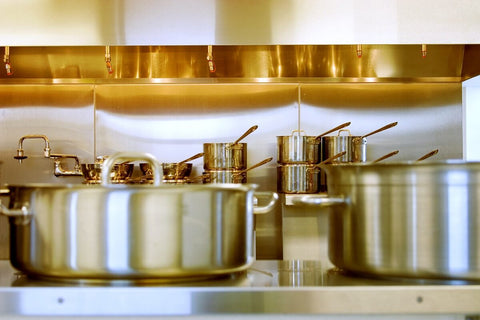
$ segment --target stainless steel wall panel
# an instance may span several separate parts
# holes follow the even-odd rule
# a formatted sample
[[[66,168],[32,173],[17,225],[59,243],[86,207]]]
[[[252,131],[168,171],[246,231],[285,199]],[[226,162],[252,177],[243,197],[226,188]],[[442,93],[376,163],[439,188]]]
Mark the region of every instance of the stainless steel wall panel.
[[[96,90],[97,154],[108,154],[115,150],[126,150],[150,152],[163,162],[177,162],[203,151],[203,142],[233,142],[251,126],[257,124],[260,128],[245,139],[248,144],[248,164],[251,165],[267,157],[275,156],[276,151],[275,138],[278,132],[284,131],[289,132],[297,124],[297,86],[293,84],[232,84],[210,85],[185,85],[170,84],[166,85],[139,85],[122,86],[110,85],[98,86]],[[262,187],[274,189],[275,181],[264,177],[258,173],[264,171],[260,169],[249,172],[250,179],[263,179]],[[273,170],[275,165],[271,163],[263,167]],[[201,173],[201,168],[196,168],[196,174]],[[203,162],[197,161],[200,166]]]
[[[257,183],[265,190],[276,190],[276,136],[289,134],[300,126],[308,135],[316,135],[347,121],[352,121],[351,129],[353,134],[365,134],[393,121],[399,121],[398,126],[368,138],[368,159],[373,159],[395,149],[401,150],[395,159],[414,159],[436,147],[440,149],[437,159],[462,158],[462,83],[302,83],[296,78],[291,83],[194,83],[167,82],[138,84],[125,82],[85,84],[57,84],[53,82],[42,84],[0,84],[1,158],[3,162],[0,183],[12,183],[51,182],[55,183],[82,182],[82,178],[57,178],[53,176],[53,163],[41,157],[42,147],[38,141],[26,141],[26,155],[36,154],[20,164],[13,159],[19,138],[23,135],[33,133],[45,134],[50,138],[53,152],[78,154],[82,162],[92,162],[96,155],[108,155],[118,151],[139,151],[153,153],[160,161],[175,162],[202,151],[204,142],[232,142],[255,123],[260,128],[245,139],[248,144],[248,165],[253,164],[268,157],[275,157],[273,162],[249,172],[248,182]],[[256,219],[257,258],[282,258],[282,251],[292,253],[291,244],[282,242],[282,211],[278,208],[272,212]],[[194,175],[202,173],[202,160],[194,160]],[[288,228],[288,239],[302,236],[297,229]],[[0,246],[6,250],[8,244],[1,240]],[[6,221],[0,227],[7,228]]]
[[[332,127],[351,120],[352,124],[348,127],[352,135],[362,135],[373,131],[389,123],[399,121],[397,126],[367,138],[367,160],[374,160],[394,150],[400,150],[399,154],[389,160],[414,160],[430,151],[438,148],[439,152],[434,159],[462,159],[462,93],[461,84],[377,84],[366,85],[345,84],[307,85],[302,85],[302,97],[301,122],[307,132],[312,135],[321,133],[328,127]]]
[[[21,164],[14,158],[20,137],[29,134],[45,134],[50,140],[52,153],[63,153],[76,154],[85,161],[92,158],[94,142],[93,95],[93,85],[58,85],[54,86],[16,85],[0,85],[0,161],[4,163],[0,168],[0,184],[51,183],[78,183],[82,181],[77,178],[54,177],[54,160],[43,158],[43,141],[33,140],[25,140],[23,145],[27,158]],[[0,218],[0,259],[8,258],[8,220],[3,214]],[[67,162],[66,166],[71,168],[73,164]]]

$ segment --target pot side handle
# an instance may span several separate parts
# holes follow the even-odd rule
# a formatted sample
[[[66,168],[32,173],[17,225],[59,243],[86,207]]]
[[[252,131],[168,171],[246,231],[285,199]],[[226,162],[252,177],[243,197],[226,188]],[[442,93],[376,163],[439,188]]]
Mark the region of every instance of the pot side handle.
[[[304,196],[292,197],[292,204],[313,205],[323,207],[328,207],[342,205],[348,205],[348,199],[342,196],[333,197],[322,195],[302,195]]]
[[[116,162],[120,160],[127,161],[144,160],[150,163],[152,167],[153,177],[153,186],[159,186],[162,182],[163,172],[163,168],[154,156],[148,153],[134,152],[118,152],[107,158],[103,164],[102,173],[102,185],[107,186],[111,183],[110,172],[113,168]]]
[[[267,205],[263,206],[254,206],[253,211],[254,214],[264,214],[269,212],[275,205],[279,197],[277,193],[273,192],[255,192],[254,195],[269,198],[270,200]]]

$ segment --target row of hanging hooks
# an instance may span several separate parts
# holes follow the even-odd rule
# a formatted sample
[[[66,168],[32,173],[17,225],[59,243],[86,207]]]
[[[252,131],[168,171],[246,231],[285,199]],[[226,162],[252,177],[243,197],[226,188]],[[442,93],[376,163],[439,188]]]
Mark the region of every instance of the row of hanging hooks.
[[[356,49],[357,57],[360,58],[362,57],[363,53],[362,45],[360,44],[359,43],[356,47]],[[421,52],[422,58],[425,58],[427,55],[427,46],[426,44],[422,44],[421,47]]]
[[[213,46],[208,44],[207,51],[207,55],[206,60],[207,58],[208,68],[210,73],[216,73],[216,66],[213,55]],[[5,51],[3,61],[5,65],[7,76],[13,75],[13,71],[12,66],[10,60],[10,46],[5,46]],[[111,75],[113,73],[112,60],[110,51],[110,47],[108,44],[105,48],[105,60],[107,72]],[[358,58],[362,58],[363,52],[362,45],[358,44],[356,47],[356,53]],[[421,54],[424,59],[427,54],[427,45],[422,43],[421,48]]]

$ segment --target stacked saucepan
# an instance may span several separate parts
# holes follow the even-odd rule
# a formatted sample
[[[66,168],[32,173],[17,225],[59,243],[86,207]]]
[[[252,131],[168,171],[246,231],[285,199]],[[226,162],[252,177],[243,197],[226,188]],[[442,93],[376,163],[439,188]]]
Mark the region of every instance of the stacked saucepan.
[[[290,136],[277,136],[277,191],[283,193],[316,193],[320,191],[319,178],[319,173],[320,169],[318,165],[339,157],[344,155],[343,151],[338,152],[337,154],[323,160],[321,158],[321,140],[323,136],[351,125],[347,122],[317,136],[308,136],[301,130],[294,130]]]
[[[277,143],[278,147],[277,152],[278,159],[277,176],[277,191],[283,193],[316,193],[326,191],[327,186],[325,172],[320,169],[320,165],[331,162],[338,163],[345,163],[366,162],[367,158],[367,137],[396,126],[397,122],[390,123],[370,133],[360,136],[351,135],[349,130],[345,129],[351,122],[346,122],[318,136],[310,136],[304,135],[302,130],[296,130],[289,136],[277,136]],[[392,156],[398,153],[398,151],[394,151],[374,161],[377,162]],[[336,135],[328,136],[331,132],[339,131]]]
[[[343,129],[338,131],[337,135],[329,136],[324,135],[321,139],[321,159],[326,159],[345,150],[345,154],[334,161],[336,163],[362,163],[367,161],[367,137],[396,126],[399,122],[393,122],[362,136],[353,136],[348,129]],[[327,190],[326,175],[323,170],[320,174],[320,191],[323,192]],[[398,153],[398,149],[372,161],[373,163],[381,161]]]
[[[203,143],[204,155],[204,162],[203,183],[247,183],[247,172],[269,162],[273,158],[268,158],[250,167],[247,167],[247,143],[241,143],[240,141],[253,132],[259,127],[255,125],[250,128],[234,142],[220,143]]]

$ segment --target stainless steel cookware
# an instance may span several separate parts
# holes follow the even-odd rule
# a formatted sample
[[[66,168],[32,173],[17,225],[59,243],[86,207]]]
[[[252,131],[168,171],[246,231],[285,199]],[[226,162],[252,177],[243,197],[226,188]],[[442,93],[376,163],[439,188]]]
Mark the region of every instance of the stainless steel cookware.
[[[117,160],[146,160],[153,166],[153,185],[136,185],[112,184],[108,171],[103,171],[102,183],[98,185],[40,185],[8,186],[9,206],[1,205],[1,212],[10,218],[11,263],[15,268],[32,276],[56,279],[164,279],[213,276],[233,272],[247,268],[253,260],[253,213],[264,213],[272,208],[276,199],[276,193],[269,193],[270,203],[262,207],[254,207],[255,185],[226,184],[218,185],[161,185],[161,166],[153,156],[134,153],[124,153],[111,156],[104,164],[106,169],[111,169]]]
[[[162,163],[163,175],[163,183],[188,183],[189,177],[192,171],[193,164],[188,162],[199,158],[203,156],[203,153],[198,153],[180,162],[176,163]],[[143,178],[145,180],[151,180],[152,176],[152,169],[149,163],[140,163],[140,168],[144,176],[139,178]]]
[[[393,122],[362,136],[352,136],[349,130],[345,129],[339,131],[337,136],[323,136],[321,144],[322,148],[321,152],[323,160],[342,151],[346,151],[346,154],[342,157],[336,160],[336,162],[367,162],[367,137],[396,126],[398,122]],[[343,134],[347,133],[347,135]]]
[[[247,144],[239,142],[256,130],[259,126],[254,125],[235,141],[226,143],[203,143],[204,163],[204,170],[214,170],[227,169],[242,170],[247,168]]]
[[[285,164],[277,166],[277,192],[289,194],[302,194],[317,193],[326,190],[323,190],[319,182],[320,176],[320,165],[328,163],[344,155],[345,151],[338,154],[315,165],[311,164],[298,163],[294,164]]]
[[[204,184],[208,184],[213,183],[217,184],[228,183],[247,183],[247,173],[242,170],[230,169],[226,169],[224,170],[220,169],[218,170],[208,170],[203,172],[202,179]]]
[[[352,122],[346,122],[317,136],[307,136],[303,130],[293,130],[291,135],[287,136],[277,136],[277,162],[281,164],[301,163],[312,164],[317,164],[321,161],[320,156],[321,147],[320,149],[321,138],[330,133],[349,126]]]
[[[293,199],[293,203],[314,204],[322,207],[331,206],[329,223],[329,258],[338,267],[355,273],[386,277],[403,277],[480,280],[480,162],[449,161],[433,161],[366,164],[359,163],[326,165],[322,167],[328,174],[328,196],[308,195]]]
[[[313,136],[307,136],[303,130],[293,130],[291,135],[287,136],[277,136],[277,162],[281,164],[300,163],[315,164],[319,162],[319,150],[320,140]]]
[[[203,183],[247,183],[247,172],[251,170],[259,167],[269,162],[274,158],[270,157],[259,162],[246,169],[242,170],[228,169],[210,170],[206,170],[203,174]]]
[[[102,169],[104,167],[102,163],[90,163],[88,164],[81,164],[81,169],[84,179],[84,183],[89,184],[97,184],[101,183]],[[112,183],[126,183],[132,175],[134,168],[134,164],[130,163],[119,163],[114,165],[110,173],[110,176]]]

